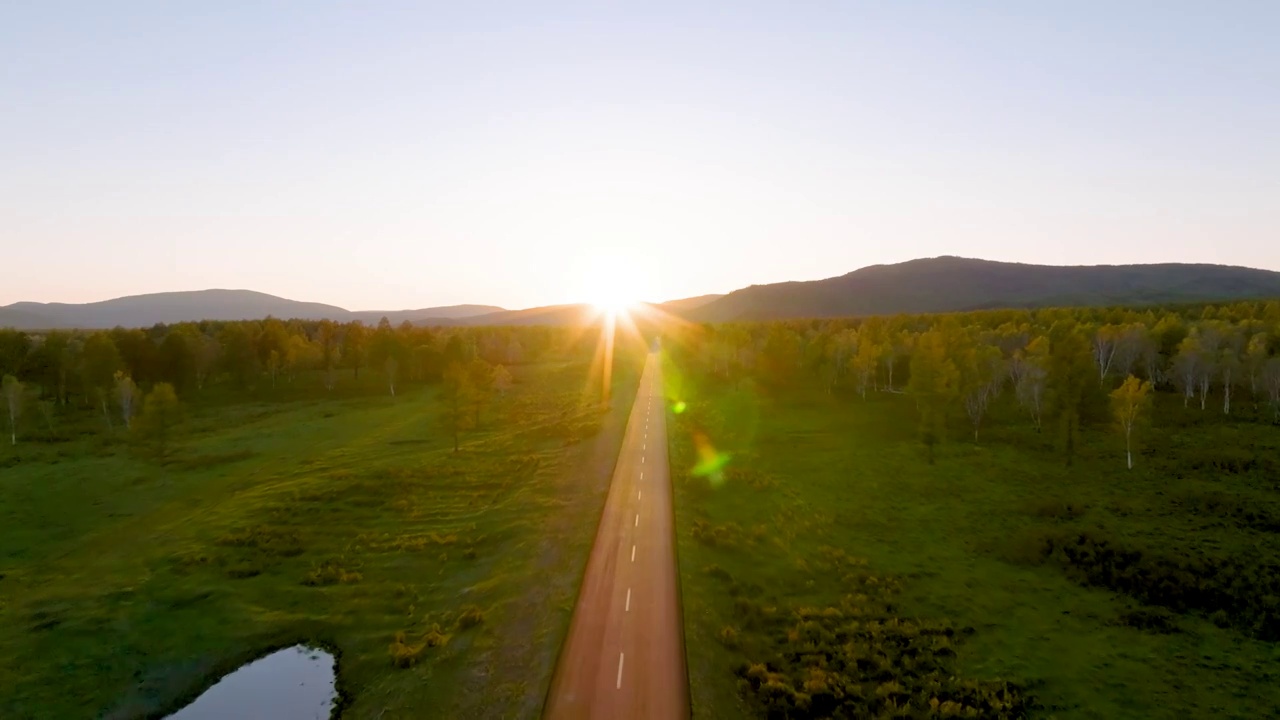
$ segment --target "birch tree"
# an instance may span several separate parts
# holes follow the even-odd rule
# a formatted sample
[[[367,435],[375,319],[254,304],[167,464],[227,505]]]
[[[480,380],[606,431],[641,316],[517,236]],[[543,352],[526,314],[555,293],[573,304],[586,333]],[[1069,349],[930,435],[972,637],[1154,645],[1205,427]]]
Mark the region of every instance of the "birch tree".
[[[1229,414],[1232,394],[1232,389],[1238,382],[1241,365],[1239,356],[1233,348],[1224,348],[1220,353],[1217,365],[1220,381],[1223,391],[1223,414]]]
[[[894,379],[894,371],[900,359],[908,352],[907,337],[901,333],[893,332],[888,338],[881,349],[881,360],[886,372],[886,389],[890,392],[895,392]]]
[[[1015,389],[1016,396],[1020,404],[1027,409],[1038,433],[1042,431],[1042,425],[1048,369],[1049,340],[1044,337],[1037,337],[1023,351],[1019,351],[1015,358],[1021,369],[1018,373]]]
[[[1199,339],[1196,335],[1188,335],[1179,344],[1177,354],[1174,359],[1173,366],[1175,381],[1183,395],[1184,407],[1188,407],[1191,399],[1195,396],[1202,370],[1203,360],[1203,351]]]
[[[399,366],[399,362],[395,355],[388,355],[383,362],[384,369],[388,382],[390,394],[393,398],[396,396],[396,384]]]
[[[1244,366],[1249,378],[1250,393],[1256,404],[1261,387],[1261,383],[1268,357],[1268,336],[1264,333],[1256,333],[1250,338],[1246,348]]]
[[[1151,402],[1151,383],[1142,381],[1130,375],[1121,386],[1110,394],[1113,414],[1121,431],[1125,437],[1127,465],[1128,469],[1133,470],[1132,446],[1134,429],[1144,417]]]
[[[1003,379],[1003,371],[1001,367],[1001,354],[998,348],[981,343],[974,347],[967,349],[960,364],[961,392],[966,412],[973,426],[974,442],[978,441],[980,427],[996,389]]]
[[[850,370],[854,378],[858,392],[865,399],[879,362],[880,352],[879,348],[869,340],[860,338],[856,352],[850,361]]]
[[[493,377],[493,386],[500,396],[504,398],[509,390],[513,387],[513,378],[511,374],[504,365],[499,365],[494,368]]]
[[[1099,328],[1094,332],[1092,344],[1092,354],[1099,371],[1099,385],[1103,384],[1115,357],[1120,342],[1121,332],[1120,328],[1114,325],[1108,324]]]
[[[119,370],[115,375],[115,393],[119,406],[122,418],[126,428],[130,428],[134,412],[134,407],[138,389],[129,374]]]
[[[16,437],[17,423],[23,412],[25,403],[25,385],[12,375],[5,375],[0,382],[0,389],[5,399],[11,434],[11,445],[16,446]]]
[[[1280,421],[1280,357],[1271,357],[1263,367],[1261,383],[1272,407],[1275,419]]]

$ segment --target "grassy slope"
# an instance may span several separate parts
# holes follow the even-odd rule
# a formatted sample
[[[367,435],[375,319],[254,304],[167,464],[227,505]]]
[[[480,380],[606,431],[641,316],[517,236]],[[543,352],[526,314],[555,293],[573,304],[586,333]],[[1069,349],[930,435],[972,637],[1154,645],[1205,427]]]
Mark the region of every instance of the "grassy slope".
[[[622,373],[615,411],[604,418],[581,404],[585,365],[519,367],[516,388],[481,431],[464,435],[463,451],[455,455],[440,428],[432,390],[412,390],[400,396],[250,406],[233,404],[199,414],[187,424],[195,430],[174,462],[162,466],[88,439],[52,448],[21,448],[24,461],[0,463],[0,711],[4,718],[155,715],[194,695],[218,675],[269,648],[306,639],[324,643],[340,652],[339,689],[348,695],[345,716],[393,718],[467,711],[492,716],[537,716],[593,530],[580,517],[599,512],[611,462],[634,389],[634,373]],[[412,643],[434,624],[453,637],[443,648],[424,650],[413,668],[394,669],[387,648],[398,630]],[[303,584],[324,564],[349,574],[345,583]],[[455,620],[467,604],[484,610],[485,623],[460,631]],[[531,616],[537,627],[519,627]]]
[[[1194,548],[1226,553],[1277,554],[1280,544],[1272,533],[1248,531],[1220,518],[1179,512],[1176,501],[1222,490],[1264,507],[1275,507],[1273,479],[1170,472],[1189,463],[1177,453],[1216,447],[1259,447],[1259,453],[1276,452],[1274,428],[1217,421],[1172,401],[1159,410],[1178,420],[1158,429],[1168,440],[1164,458],[1143,457],[1134,473],[1126,473],[1115,439],[1099,431],[1085,437],[1086,454],[1071,470],[1008,408],[979,446],[962,440],[948,444],[936,467],[925,464],[913,435],[914,413],[908,398],[881,394],[866,401],[799,394],[772,401],[750,391],[708,391],[686,382],[672,390],[691,405],[671,423],[679,545],[695,717],[740,717],[748,712],[730,669],[746,655],[721,644],[716,635],[726,626],[742,628],[722,584],[703,569],[716,564],[739,581],[762,585],[764,600],[781,606],[833,604],[844,590],[831,575],[817,571],[818,546],[831,545],[867,559],[871,570],[903,578],[900,612],[906,617],[945,618],[977,630],[959,650],[958,670],[967,677],[1041,681],[1035,689],[1046,717],[1079,718],[1263,717],[1280,713],[1280,650],[1192,616],[1179,616],[1180,633],[1161,636],[1122,625],[1117,617],[1138,603],[1108,591],[1079,587],[1052,565],[1029,566],[1006,560],[1020,555],[1020,533],[1047,527],[1099,528],[1122,540],[1174,553]],[[717,489],[686,471],[694,462],[691,432],[701,428],[719,449],[733,452],[728,481]],[[715,546],[694,537],[697,520],[723,532]],[[1086,506],[1086,512],[1075,519],[1052,509],[1063,500]]]

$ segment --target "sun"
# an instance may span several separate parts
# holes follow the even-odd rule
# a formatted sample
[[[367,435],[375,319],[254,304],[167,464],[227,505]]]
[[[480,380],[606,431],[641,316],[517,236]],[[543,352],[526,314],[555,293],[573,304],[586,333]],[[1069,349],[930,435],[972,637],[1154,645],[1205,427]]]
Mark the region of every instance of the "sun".
[[[599,312],[615,315],[626,313],[638,305],[639,301],[633,294],[624,292],[609,291],[599,293],[591,303]]]
[[[605,262],[595,263],[582,276],[582,287],[583,298],[599,312],[615,316],[628,313],[639,305],[643,296],[642,275],[635,267],[624,259],[616,259]]]

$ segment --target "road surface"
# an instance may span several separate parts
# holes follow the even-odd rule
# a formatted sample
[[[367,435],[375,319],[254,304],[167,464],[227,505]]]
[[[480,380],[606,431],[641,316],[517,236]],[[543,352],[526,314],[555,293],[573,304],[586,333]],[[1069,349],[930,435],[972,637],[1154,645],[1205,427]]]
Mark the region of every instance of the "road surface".
[[[677,720],[689,716],[689,698],[675,552],[674,523],[659,356],[651,352],[645,366],[569,631],[551,684],[544,715],[553,720],[587,718]]]

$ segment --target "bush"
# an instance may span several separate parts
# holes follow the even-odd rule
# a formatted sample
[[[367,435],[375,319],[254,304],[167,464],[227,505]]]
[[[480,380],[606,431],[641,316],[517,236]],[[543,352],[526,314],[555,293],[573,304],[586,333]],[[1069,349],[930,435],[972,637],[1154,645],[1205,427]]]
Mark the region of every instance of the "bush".
[[[466,630],[484,623],[484,611],[478,607],[473,605],[465,606],[455,623],[460,630]]]
[[[1161,606],[1176,612],[1198,612],[1226,622],[1259,639],[1267,641],[1280,641],[1280,565],[1251,557],[1213,557],[1200,553],[1186,553],[1175,556],[1163,556],[1124,546],[1093,533],[1079,532],[1044,539],[1041,549],[1045,557],[1054,560],[1081,584],[1108,588],[1131,596],[1147,604]]]
[[[929,716],[1024,718],[1036,705],[1020,685],[999,681],[976,681],[957,678],[954,647],[972,628],[957,629],[945,622],[906,620],[895,615],[892,600],[898,586],[896,579],[873,576],[858,568],[861,564],[834,548],[826,553],[846,575],[849,591],[839,607],[795,607],[788,613],[762,613],[753,601],[741,597],[735,604],[735,614],[748,617],[761,629],[750,637],[764,646],[753,647],[731,627],[721,631],[719,640],[743,646],[753,658],[735,668],[746,697],[762,716],[784,718],[871,717],[925,717],[911,714],[908,708],[930,708]]]
[[[314,586],[326,586],[338,584],[349,584],[359,582],[362,578],[362,574],[358,572],[347,571],[337,560],[326,560],[312,568],[303,581],[303,585]]]
[[[405,631],[398,631],[389,647],[389,654],[395,667],[402,668],[412,667],[419,659],[426,649],[441,647],[447,643],[451,636],[441,632],[438,624],[433,624],[429,630],[416,642],[408,642]]]

